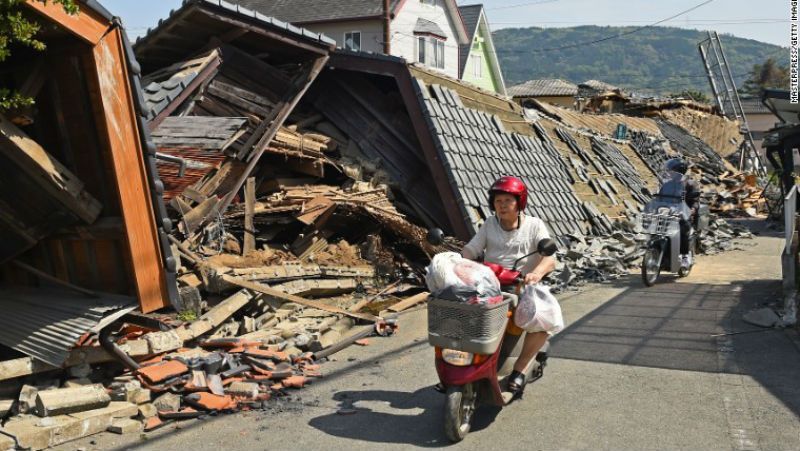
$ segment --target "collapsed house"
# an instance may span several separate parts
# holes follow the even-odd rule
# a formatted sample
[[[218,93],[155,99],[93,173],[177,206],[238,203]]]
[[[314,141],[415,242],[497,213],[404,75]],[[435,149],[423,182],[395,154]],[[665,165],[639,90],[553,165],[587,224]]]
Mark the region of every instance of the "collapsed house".
[[[0,342],[24,355],[0,364],[4,417],[11,415],[2,428],[24,446],[39,449],[75,438],[40,418],[102,411],[104,421],[83,432],[151,430],[178,419],[261,406],[321,374],[315,361],[369,334],[390,334],[394,323],[386,318],[425,300],[421,279],[431,255],[467,241],[491,214],[485,189],[498,177],[514,173],[532,189],[527,212],[545,220],[560,248],[559,288],[578,280],[604,280],[626,273],[641,255],[630,221],[648,199],[642,188],[655,186],[659,169],[670,155],[681,154],[695,162],[707,186],[724,185],[731,169],[707,143],[666,119],[612,115],[587,115],[532,101],[534,108],[524,109],[511,100],[395,57],[337,50],[329,38],[221,1],[193,0],[186,2],[129,49],[120,27],[90,1],[82,10],[80,20],[94,20],[112,31],[94,36],[100,44],[115,39],[120,65],[102,64],[95,49],[98,75],[81,82],[87,98],[114,114],[94,115],[76,107],[75,90],[57,88],[70,78],[42,84],[39,116],[21,128],[52,156],[46,160],[59,171],[71,198],[25,200],[59,219],[23,215],[19,199],[3,199],[16,210],[0,224],[30,223],[13,231],[37,230],[34,240],[15,240],[3,268],[6,280],[23,281],[19,267],[38,274],[37,290],[61,290],[57,296],[48,295],[48,308],[71,318],[28,320],[25,332],[11,322],[0,335]],[[131,68],[130,82],[117,105],[97,95],[110,71]],[[722,249],[740,232],[717,220],[706,242],[709,249]],[[99,143],[88,147],[72,124],[101,118]],[[438,248],[425,243],[426,228],[436,226],[455,238]],[[85,401],[68,413],[51,400],[65,395],[75,388]],[[42,305],[19,299],[15,310],[31,319]],[[3,159],[20,153],[19,140],[3,144]],[[58,19],[57,7],[30,4]],[[624,140],[615,139],[621,122],[629,132]],[[60,133],[48,135],[41,131],[51,121]],[[23,120],[21,114],[2,123],[5,128]],[[116,126],[128,133],[104,138]],[[62,324],[79,324],[79,330],[64,331]],[[33,183],[16,172],[17,183]],[[34,337],[19,345],[18,334]],[[92,373],[102,365],[106,379]],[[46,372],[69,367],[67,374]],[[41,342],[56,344],[42,352]]]

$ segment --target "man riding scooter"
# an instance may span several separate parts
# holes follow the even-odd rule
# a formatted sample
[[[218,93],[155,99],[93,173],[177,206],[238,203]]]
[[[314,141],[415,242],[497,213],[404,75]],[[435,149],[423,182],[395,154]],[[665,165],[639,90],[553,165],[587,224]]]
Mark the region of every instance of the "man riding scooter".
[[[680,241],[681,267],[688,268],[693,265],[690,249],[690,234],[692,226],[696,224],[697,214],[701,192],[697,183],[686,175],[689,166],[682,158],[672,158],[665,163],[665,180],[654,200],[673,204],[682,200],[685,205],[680,220]]]
[[[517,260],[535,251],[540,241],[551,238],[544,223],[541,219],[524,214],[528,195],[526,186],[521,180],[515,177],[506,176],[499,179],[489,188],[489,206],[496,214],[487,219],[473,238],[462,250],[462,257],[477,261],[482,255],[484,261],[498,264],[507,268],[512,268]],[[514,364],[514,370],[508,378],[508,390],[518,395],[525,386],[525,370],[546,343],[549,336],[548,332],[539,330],[527,330],[521,354]],[[525,284],[536,284],[555,269],[556,262],[553,257],[536,254],[520,261]]]

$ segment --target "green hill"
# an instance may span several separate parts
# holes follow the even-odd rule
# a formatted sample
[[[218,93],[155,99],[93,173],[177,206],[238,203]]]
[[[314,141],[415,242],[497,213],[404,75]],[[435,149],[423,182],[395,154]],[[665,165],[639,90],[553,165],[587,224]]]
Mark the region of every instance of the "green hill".
[[[584,43],[632,31],[637,27],[581,26],[566,28],[510,28],[494,31],[493,38],[507,86],[538,78],[561,78],[576,83],[596,79],[628,89],[645,93],[664,94],[690,89],[710,93],[710,89],[697,47],[698,43],[707,37],[706,32],[669,27],[653,27],[625,36],[590,45]],[[720,38],[738,87],[740,87],[753,65],[761,63],[768,57],[775,57],[782,64],[788,64],[788,49],[753,40],[721,33]]]

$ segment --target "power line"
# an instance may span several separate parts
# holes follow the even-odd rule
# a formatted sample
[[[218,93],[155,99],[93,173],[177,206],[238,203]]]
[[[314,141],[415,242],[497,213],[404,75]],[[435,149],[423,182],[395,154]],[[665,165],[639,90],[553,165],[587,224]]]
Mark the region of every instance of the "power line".
[[[630,31],[582,43],[571,44],[558,47],[541,49],[532,49],[531,52],[541,52],[561,50],[570,48],[587,46],[630,35],[668,21],[686,14],[714,1],[715,0],[707,0],[703,2],[667,18],[635,29]]]
[[[592,23],[588,20],[582,20],[580,21],[552,21],[522,22],[510,22],[492,21],[491,24],[532,26],[541,25],[554,25],[552,24],[580,26],[583,25],[604,26],[643,23],[647,21],[612,21],[600,23]],[[695,20],[687,21],[687,25],[741,25],[760,24],[783,23],[791,23],[790,19],[718,19],[716,20],[710,19],[708,20]]]
[[[557,2],[561,0],[539,0],[537,1],[529,2],[512,5],[503,6],[490,8],[483,8],[486,10],[498,10],[518,8],[522,7],[543,4]]]

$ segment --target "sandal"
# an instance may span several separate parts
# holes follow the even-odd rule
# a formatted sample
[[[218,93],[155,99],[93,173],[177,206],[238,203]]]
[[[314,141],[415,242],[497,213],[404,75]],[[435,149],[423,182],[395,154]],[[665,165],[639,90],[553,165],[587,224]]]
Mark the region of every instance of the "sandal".
[[[509,376],[508,383],[508,390],[512,393],[517,394],[521,392],[525,385],[526,379],[524,374],[518,371],[514,370]]]

